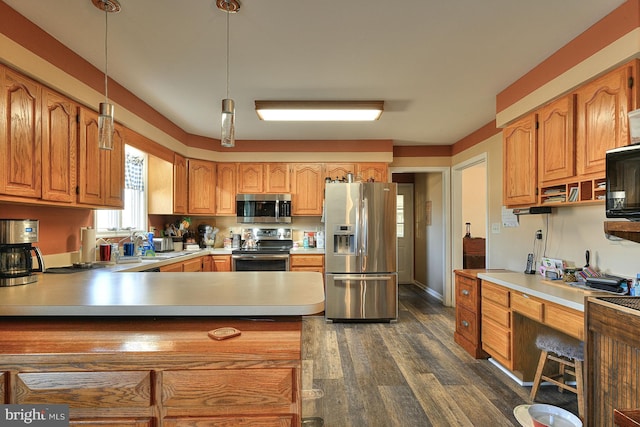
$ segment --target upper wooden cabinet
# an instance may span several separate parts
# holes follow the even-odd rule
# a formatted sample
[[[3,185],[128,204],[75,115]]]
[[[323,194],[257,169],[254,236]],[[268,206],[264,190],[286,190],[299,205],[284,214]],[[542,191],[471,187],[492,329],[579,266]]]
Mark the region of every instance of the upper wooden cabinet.
[[[116,124],[114,133],[112,150],[102,150],[98,148],[98,114],[81,106],[79,117],[79,149],[78,172],[78,203],[99,207],[124,208],[124,128]]]
[[[41,163],[42,159],[41,107],[42,97],[42,91],[41,86],[27,78],[7,68],[0,67],[0,82],[2,86],[0,96],[0,115],[3,119],[0,131],[0,156],[3,167],[0,173],[0,193],[15,196],[33,198],[40,198],[42,193]]]
[[[535,205],[537,200],[536,155],[537,134],[536,129],[536,114],[531,114],[506,127],[503,131],[503,201],[506,206]]]
[[[173,213],[180,214],[186,214],[188,209],[187,201],[188,193],[187,183],[188,179],[187,162],[186,158],[178,154],[174,154],[173,173],[173,190],[174,194],[173,201]]]
[[[555,180],[569,178],[575,176],[575,98],[573,94],[561,98],[541,108],[538,112],[538,147],[539,177],[540,183],[544,185]]]
[[[325,176],[330,178],[333,180],[340,180],[346,177],[348,173],[356,174],[356,169],[354,163],[325,163]]]
[[[290,192],[290,181],[289,164],[283,163],[265,163],[264,179],[265,183],[264,189],[265,193],[285,194]]]
[[[47,200],[68,203],[74,203],[76,199],[77,175],[77,137],[77,130],[78,106],[70,100],[56,93],[45,88],[43,92],[42,113],[42,199]]]
[[[604,176],[605,170],[605,154],[607,150],[629,144],[628,118],[627,114],[632,108],[632,84],[637,62],[633,61],[583,86],[576,91],[577,124],[576,133],[576,152],[577,174],[583,176]]]
[[[238,163],[217,163],[216,196],[216,213],[219,215],[235,215],[236,211],[236,172],[238,167]]]
[[[282,194],[290,192],[290,180],[289,165],[285,163],[240,163],[238,166],[238,193],[245,193],[254,194],[269,193]]]
[[[263,193],[264,189],[264,163],[240,163],[238,167],[238,175],[237,179],[238,183],[238,193],[245,193],[256,194]]]
[[[387,182],[387,171],[388,167],[386,163],[356,163],[356,177],[358,177],[364,181],[372,180],[376,182]]]
[[[194,159],[188,159],[188,214],[200,214],[215,215],[216,184],[216,165],[214,162]]]
[[[297,164],[293,166],[292,179],[292,215],[322,215],[322,210],[324,187],[323,164]]]

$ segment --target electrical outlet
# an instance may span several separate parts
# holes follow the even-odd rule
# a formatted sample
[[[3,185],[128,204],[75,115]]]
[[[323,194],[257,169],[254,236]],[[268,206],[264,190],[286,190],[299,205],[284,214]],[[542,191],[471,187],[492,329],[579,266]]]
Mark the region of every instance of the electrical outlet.
[[[499,234],[500,232],[500,223],[492,223],[491,226],[491,230],[492,234]]]
[[[543,236],[542,234],[542,230],[537,230],[535,235],[536,239],[541,240],[542,240]]]

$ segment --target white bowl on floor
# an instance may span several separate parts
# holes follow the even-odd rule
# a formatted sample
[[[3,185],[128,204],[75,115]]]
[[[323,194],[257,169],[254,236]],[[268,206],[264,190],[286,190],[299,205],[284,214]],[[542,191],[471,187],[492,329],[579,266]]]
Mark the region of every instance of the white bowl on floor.
[[[532,404],[528,409],[529,414],[535,427],[582,427],[582,421],[574,414],[564,409],[552,405],[544,404]]]

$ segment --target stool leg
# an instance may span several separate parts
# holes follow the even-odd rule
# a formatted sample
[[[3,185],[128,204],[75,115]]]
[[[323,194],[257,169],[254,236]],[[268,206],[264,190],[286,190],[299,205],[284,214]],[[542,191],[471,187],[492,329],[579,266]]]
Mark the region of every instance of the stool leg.
[[[559,381],[564,384],[566,383],[565,370],[566,365],[562,362],[559,362]],[[558,391],[559,393],[563,393],[564,389],[565,388],[559,387],[558,386]]]
[[[574,360],[575,365],[576,381],[577,396],[578,404],[578,409],[579,417],[584,421],[584,408],[585,404],[584,399],[583,366],[583,362],[578,360]]]
[[[537,368],[535,375],[533,384],[530,395],[531,400],[534,401],[541,381],[548,353],[547,351],[542,350],[540,356]]]

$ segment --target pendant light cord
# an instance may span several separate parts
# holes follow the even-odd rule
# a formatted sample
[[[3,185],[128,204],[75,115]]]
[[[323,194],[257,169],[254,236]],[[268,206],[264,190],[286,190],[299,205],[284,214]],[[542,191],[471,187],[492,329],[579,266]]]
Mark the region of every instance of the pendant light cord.
[[[105,103],[108,103],[108,13],[109,13],[105,3],[105,36],[104,41],[105,63],[105,73],[104,77],[105,91]]]
[[[229,0],[226,0],[227,11],[226,22],[226,39],[227,43],[226,50],[226,98],[229,99],[229,81],[230,83],[229,74],[229,54],[230,50],[229,35],[230,34],[229,29],[229,25],[230,5]]]

